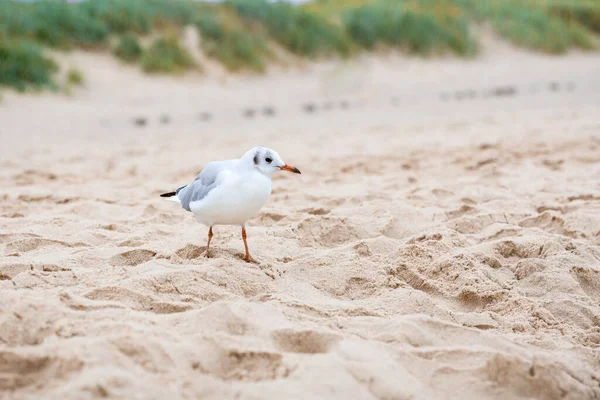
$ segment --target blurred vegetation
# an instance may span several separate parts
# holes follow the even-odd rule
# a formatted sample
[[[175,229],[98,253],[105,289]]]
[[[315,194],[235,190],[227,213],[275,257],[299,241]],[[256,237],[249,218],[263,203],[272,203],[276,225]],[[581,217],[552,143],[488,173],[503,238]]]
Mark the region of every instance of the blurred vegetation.
[[[350,43],[342,28],[323,18],[302,8],[283,2],[270,3],[265,0],[228,0],[227,2],[240,16],[248,21],[262,24],[272,39],[293,53],[303,56],[312,57],[331,54],[348,55],[350,50]]]
[[[463,10],[449,2],[386,0],[382,0],[345,11],[342,15],[343,26],[353,40],[369,50],[380,43],[401,48],[409,52],[424,55],[439,51],[450,50],[460,55],[467,55],[474,54],[476,49],[476,42],[471,36],[469,28],[469,21]]]
[[[145,71],[155,73],[179,73],[194,66],[193,59],[179,42],[179,35],[184,26],[194,26],[201,37],[201,51],[233,71],[243,70],[264,71],[269,62],[277,62],[272,43],[300,57],[348,57],[362,50],[396,48],[411,54],[426,55],[449,52],[462,56],[471,56],[477,52],[477,39],[473,32],[476,24],[489,26],[501,36],[516,45],[537,51],[559,54],[573,48],[596,49],[597,35],[600,31],[600,0],[319,0],[300,6],[280,2],[270,3],[265,0],[228,0],[220,4],[201,4],[188,0],[85,0],[78,3],[44,0],[28,3],[0,0],[0,84],[22,90],[26,88],[56,88],[53,77],[58,68],[43,49],[48,48],[64,51],[79,49],[98,51],[111,51],[122,60],[139,65]],[[149,46],[143,47],[139,40],[142,36],[156,38]]]
[[[491,19],[494,29],[502,36],[517,45],[535,50],[539,50],[550,53],[563,53],[571,47],[577,47],[590,50],[593,46],[591,38],[583,27],[575,24],[569,24],[559,18],[545,14],[542,10],[528,9],[514,9],[508,6],[499,9],[497,14]]]
[[[73,68],[70,68],[67,73],[67,83],[71,85],[78,86],[79,86],[83,85],[84,81],[84,77],[82,72],[77,69]]]
[[[24,40],[16,41],[2,39],[0,42],[0,85],[8,86],[23,92],[28,86],[37,89],[45,88],[56,89],[57,87],[52,79],[52,74],[58,70],[58,66],[55,62],[43,55],[41,46],[33,42]]]
[[[593,31],[600,34],[600,1],[594,0],[550,0],[547,6],[547,12],[552,15],[556,16],[567,22],[575,21]]]
[[[138,39],[135,35],[128,33],[124,33],[119,39],[119,41],[113,52],[117,57],[126,62],[130,63],[138,61],[144,51]]]
[[[231,71],[236,71],[246,68],[256,71],[261,72],[265,70],[265,64],[264,57],[269,54],[266,41],[260,36],[251,34],[241,30],[234,29],[226,32],[223,38],[219,41],[213,40],[206,40],[204,44],[203,48],[208,55],[222,62],[227,69]]]
[[[225,9],[218,13],[207,9],[195,19],[195,24],[202,38],[202,48],[207,55],[218,60],[230,71],[237,71],[243,69],[249,69],[260,72],[265,70],[265,59],[270,55],[266,38],[262,35],[256,33],[249,29],[244,29],[244,24],[238,17]]]
[[[10,1],[3,1],[0,5],[0,35],[10,38],[25,38],[52,47],[66,49],[75,46],[87,48],[102,44],[108,37],[109,29],[102,21],[95,19],[84,10],[82,5],[71,5],[67,3],[46,0],[33,3],[21,3]]]
[[[105,26],[112,33],[121,33],[132,32],[142,34],[150,33],[154,29],[170,26],[180,26],[192,23],[198,11],[197,6],[190,1],[176,0],[86,0],[74,6],[82,8],[84,13]]]
[[[165,36],[155,39],[149,48],[144,51],[141,57],[141,64],[144,71],[150,73],[180,73],[194,66],[195,63],[185,48],[183,48],[176,37],[170,36]]]
[[[561,17],[551,13],[551,3],[559,4],[552,0],[541,1],[537,0],[488,0],[484,2],[477,0],[454,0],[463,9],[468,10],[477,19],[488,22],[499,35],[516,45],[538,51],[557,54],[566,52],[570,48],[591,49],[595,47],[593,33],[586,27],[574,19],[567,16]],[[593,8],[589,7],[591,13]],[[581,6],[585,6],[582,1]]]

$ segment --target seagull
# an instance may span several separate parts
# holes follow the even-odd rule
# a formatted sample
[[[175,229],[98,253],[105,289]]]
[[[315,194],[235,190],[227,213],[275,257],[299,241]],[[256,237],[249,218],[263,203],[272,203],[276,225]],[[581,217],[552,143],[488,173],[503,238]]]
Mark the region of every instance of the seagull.
[[[209,162],[205,167],[196,177],[193,182],[174,191],[162,194],[159,196],[178,202],[183,209],[193,213],[197,221],[209,227],[205,257],[209,257],[209,247],[213,235],[212,228],[216,225],[234,225],[241,226],[241,233],[245,249],[245,262],[256,262],[249,253],[245,225],[246,221],[257,214],[267,201],[271,193],[271,177],[275,172],[284,171],[300,174],[300,170],[283,162],[275,150],[263,147],[254,147],[246,152],[240,159],[235,159]]]

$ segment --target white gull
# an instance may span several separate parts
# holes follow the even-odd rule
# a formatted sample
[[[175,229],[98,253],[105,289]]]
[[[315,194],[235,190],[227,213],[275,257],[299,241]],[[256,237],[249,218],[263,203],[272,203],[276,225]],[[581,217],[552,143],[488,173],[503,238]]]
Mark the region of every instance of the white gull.
[[[277,171],[287,171],[300,174],[298,169],[283,162],[278,154],[273,150],[262,147],[254,147],[248,151],[239,159],[209,162],[205,167],[196,177],[193,182],[172,192],[161,194],[161,196],[179,202],[184,209],[193,213],[197,221],[209,227],[207,244],[205,256],[209,257],[209,247],[213,235],[212,227],[216,225],[236,225],[240,226],[246,254],[244,259],[249,262],[254,261],[250,255],[246,239],[245,223],[250,218],[256,215],[267,201],[271,193],[271,176]]]

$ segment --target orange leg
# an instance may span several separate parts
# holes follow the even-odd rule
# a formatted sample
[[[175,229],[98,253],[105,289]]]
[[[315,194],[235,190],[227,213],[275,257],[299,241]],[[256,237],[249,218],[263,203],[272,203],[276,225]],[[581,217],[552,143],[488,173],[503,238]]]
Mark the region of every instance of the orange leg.
[[[256,262],[250,255],[247,243],[247,238],[246,231],[244,226],[242,226],[242,236],[244,243],[246,255],[245,256],[245,261],[248,262]]]
[[[208,235],[208,241],[206,249],[205,256],[207,259],[209,256],[209,248],[212,237],[213,237],[212,226],[209,228]]]

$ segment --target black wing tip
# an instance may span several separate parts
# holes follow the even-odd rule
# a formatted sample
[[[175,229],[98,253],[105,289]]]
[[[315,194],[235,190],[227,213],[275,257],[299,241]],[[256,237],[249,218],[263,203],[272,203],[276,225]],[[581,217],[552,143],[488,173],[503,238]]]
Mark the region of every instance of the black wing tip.
[[[167,192],[169,193],[164,193],[159,196],[161,197],[171,197],[176,195],[178,193],[174,192]]]

